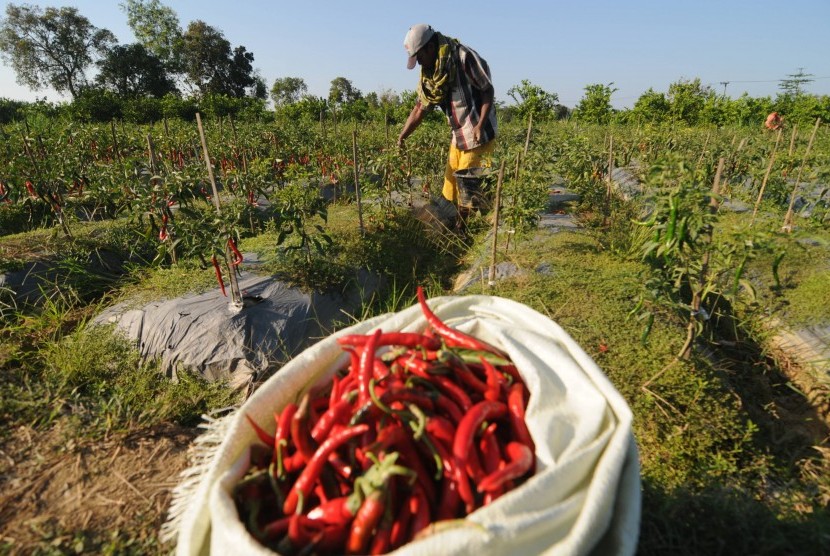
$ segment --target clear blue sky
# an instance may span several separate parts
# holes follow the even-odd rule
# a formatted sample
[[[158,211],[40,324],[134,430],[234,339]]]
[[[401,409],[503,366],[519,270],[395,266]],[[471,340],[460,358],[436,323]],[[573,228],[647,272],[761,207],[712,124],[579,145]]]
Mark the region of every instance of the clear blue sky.
[[[197,18],[222,31],[233,46],[244,45],[255,57],[254,65],[269,87],[277,77],[303,77],[312,95],[327,96],[331,79],[343,76],[364,93],[414,90],[417,70],[407,71],[402,43],[408,27],[424,22],[477,50],[490,63],[498,101],[510,102],[506,90],[526,79],[559,97],[561,103],[572,107],[581,99],[588,84],[614,84],[613,104],[618,108],[631,106],[647,88],[663,93],[677,80],[699,78],[718,92],[736,97],[747,91],[751,96],[776,96],[780,80],[802,69],[816,79],[805,88],[812,94],[830,95],[830,0],[572,0],[568,2],[524,0],[458,3],[423,0],[408,2],[372,0],[364,1],[162,0],[176,12],[183,28]],[[74,6],[97,27],[110,29],[123,45],[135,41],[118,1],[74,0],[47,2],[30,0],[26,3],[47,7]],[[27,101],[45,97],[53,101],[69,100],[48,89],[34,92],[16,84],[12,68],[0,64],[0,97]]]

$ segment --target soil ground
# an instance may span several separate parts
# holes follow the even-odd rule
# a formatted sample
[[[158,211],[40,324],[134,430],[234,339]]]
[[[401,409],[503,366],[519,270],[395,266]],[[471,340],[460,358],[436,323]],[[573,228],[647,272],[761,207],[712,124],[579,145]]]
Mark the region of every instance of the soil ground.
[[[188,446],[201,429],[167,425],[111,436],[102,441],[67,442],[60,423],[46,433],[38,433],[26,426],[15,429],[0,450],[0,541],[11,554],[27,554],[43,551],[50,544],[57,552],[69,547],[76,553],[95,553],[99,547],[88,546],[90,539],[103,538],[123,532],[123,541],[150,546],[157,544],[154,535],[164,521],[173,486],[178,483],[180,472],[186,467]],[[147,535],[146,539],[135,538],[137,522]],[[134,546],[130,552],[143,553],[143,549]]]

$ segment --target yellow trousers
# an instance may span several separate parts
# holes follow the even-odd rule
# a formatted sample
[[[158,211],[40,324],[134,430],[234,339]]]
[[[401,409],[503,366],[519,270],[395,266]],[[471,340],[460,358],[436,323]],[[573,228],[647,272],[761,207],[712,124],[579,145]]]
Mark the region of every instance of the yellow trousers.
[[[456,180],[454,173],[460,170],[476,167],[490,167],[492,160],[492,154],[495,148],[496,139],[494,139],[485,144],[470,150],[461,150],[451,143],[446,167],[442,192],[445,198],[453,203],[457,203],[459,194]]]

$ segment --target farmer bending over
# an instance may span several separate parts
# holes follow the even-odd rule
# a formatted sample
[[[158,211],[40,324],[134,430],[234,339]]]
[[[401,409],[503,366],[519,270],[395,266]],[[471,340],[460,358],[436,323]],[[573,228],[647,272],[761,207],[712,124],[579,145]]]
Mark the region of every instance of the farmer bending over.
[[[398,138],[398,146],[403,147],[404,141],[420,124],[427,112],[437,106],[444,112],[452,131],[452,135],[442,193],[445,198],[454,203],[458,203],[458,189],[454,173],[459,170],[490,165],[490,158],[494,150],[497,125],[493,101],[494,91],[487,62],[476,52],[453,38],[445,36],[426,24],[419,24],[410,28],[405,37],[404,46],[409,57],[407,68],[412,69],[418,63],[421,67],[420,77],[417,89],[417,100]]]

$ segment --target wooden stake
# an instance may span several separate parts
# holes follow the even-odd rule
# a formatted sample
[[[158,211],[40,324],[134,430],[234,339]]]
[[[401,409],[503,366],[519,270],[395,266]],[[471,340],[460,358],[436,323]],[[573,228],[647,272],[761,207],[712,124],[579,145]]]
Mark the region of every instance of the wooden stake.
[[[797,177],[791,195],[790,201],[787,212],[784,219],[782,230],[788,233],[792,231],[792,225],[793,211],[796,195],[804,168],[815,138],[816,134],[821,122],[821,118],[817,118],[801,163]]]
[[[201,120],[200,113],[196,112],[196,116],[198,129],[202,146],[203,154],[213,194],[213,200],[217,215],[221,216],[221,205],[207,144],[203,126]],[[231,265],[229,261],[233,260],[233,255],[230,251],[230,247],[226,242],[224,251],[226,266],[228,273],[231,291],[232,305],[237,308],[242,308],[243,302],[236,275],[236,268]],[[228,230],[223,230],[223,235],[230,239],[230,234]]]
[[[763,196],[768,179],[771,173],[782,134],[782,129],[779,128],[776,135],[776,139],[764,177],[760,189],[754,208],[750,224],[750,228],[753,224],[761,201]]]
[[[361,235],[365,234],[362,212],[362,207],[359,180],[358,155],[357,138],[357,131],[356,129],[352,131],[353,147],[353,164],[354,170],[355,192],[358,209],[359,227]]]
[[[495,197],[495,201],[493,229],[492,256],[488,280],[488,286],[492,288],[495,284],[495,272],[497,256],[497,240],[500,208],[501,192],[505,166],[505,160],[502,161],[499,172]]]

